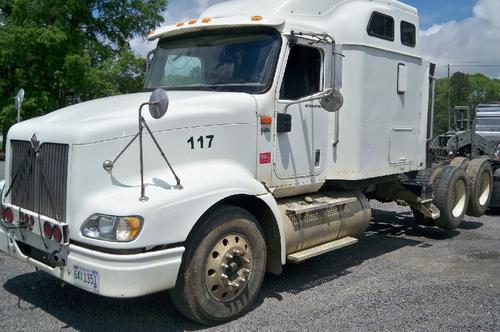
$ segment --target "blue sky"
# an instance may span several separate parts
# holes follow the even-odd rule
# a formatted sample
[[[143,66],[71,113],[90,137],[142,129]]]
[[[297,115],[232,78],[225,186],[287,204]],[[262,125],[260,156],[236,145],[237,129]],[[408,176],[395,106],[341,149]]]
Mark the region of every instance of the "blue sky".
[[[416,7],[419,11],[421,27],[424,30],[435,24],[443,23],[454,20],[456,21],[460,21],[473,15],[473,8],[477,1],[473,0],[403,0],[403,2]]]

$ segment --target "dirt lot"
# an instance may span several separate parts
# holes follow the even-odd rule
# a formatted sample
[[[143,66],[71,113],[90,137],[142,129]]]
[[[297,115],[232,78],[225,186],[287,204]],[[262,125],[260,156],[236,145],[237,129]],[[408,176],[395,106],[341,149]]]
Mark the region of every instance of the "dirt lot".
[[[235,321],[212,329],[221,331],[236,330],[425,330],[477,330],[500,331],[500,213],[493,213],[478,219],[468,217],[459,230],[450,232],[416,226],[409,210],[395,205],[373,202],[374,216],[368,233],[358,244],[308,261],[299,265],[286,266],[281,276],[267,276],[254,308],[249,314]],[[120,300],[103,298],[68,285],[63,287],[58,280],[10,258],[0,254],[0,331],[65,330],[122,330],[197,330],[205,328],[186,320],[177,313],[165,292],[141,298]]]

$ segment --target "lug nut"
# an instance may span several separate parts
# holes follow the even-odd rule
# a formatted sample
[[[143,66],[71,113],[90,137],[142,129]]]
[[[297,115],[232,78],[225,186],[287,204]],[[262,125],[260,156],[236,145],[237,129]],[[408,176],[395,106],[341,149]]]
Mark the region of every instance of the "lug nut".
[[[233,252],[233,254],[238,256],[241,255],[241,251],[237,249],[234,249]]]
[[[231,260],[234,258],[233,255],[229,254],[226,254],[225,258],[226,256],[226,259]]]
[[[225,269],[229,268],[229,266],[227,264],[223,263],[222,262],[221,267]]]
[[[228,278],[229,277],[225,274],[221,274],[221,278],[227,280]]]

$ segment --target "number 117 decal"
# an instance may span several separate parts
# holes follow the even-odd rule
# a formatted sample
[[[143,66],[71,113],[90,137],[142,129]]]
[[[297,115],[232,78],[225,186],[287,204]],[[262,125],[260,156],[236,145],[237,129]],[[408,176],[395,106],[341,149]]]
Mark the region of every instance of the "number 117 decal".
[[[193,136],[188,139],[187,142],[190,146],[192,151],[193,150],[197,148],[203,149],[206,148],[212,148],[213,141],[215,136],[213,135],[207,135],[205,136],[199,136],[196,140]]]

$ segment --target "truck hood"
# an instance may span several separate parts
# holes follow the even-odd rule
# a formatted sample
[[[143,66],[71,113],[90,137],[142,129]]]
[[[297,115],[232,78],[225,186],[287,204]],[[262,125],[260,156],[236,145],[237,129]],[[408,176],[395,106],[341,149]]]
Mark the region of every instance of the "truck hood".
[[[150,93],[145,92],[98,99],[64,108],[46,115],[22,122],[12,127],[9,132],[9,139],[29,140],[35,132],[39,142],[46,142],[76,144],[86,144],[135,135],[138,130],[138,111],[141,104],[149,101]],[[143,115],[153,132],[201,126],[212,126],[216,125],[254,123],[256,122],[257,107],[255,98],[251,95],[242,93],[189,91],[174,91],[168,93],[170,101],[168,112],[162,119],[156,120],[151,117],[147,105],[143,109]]]

